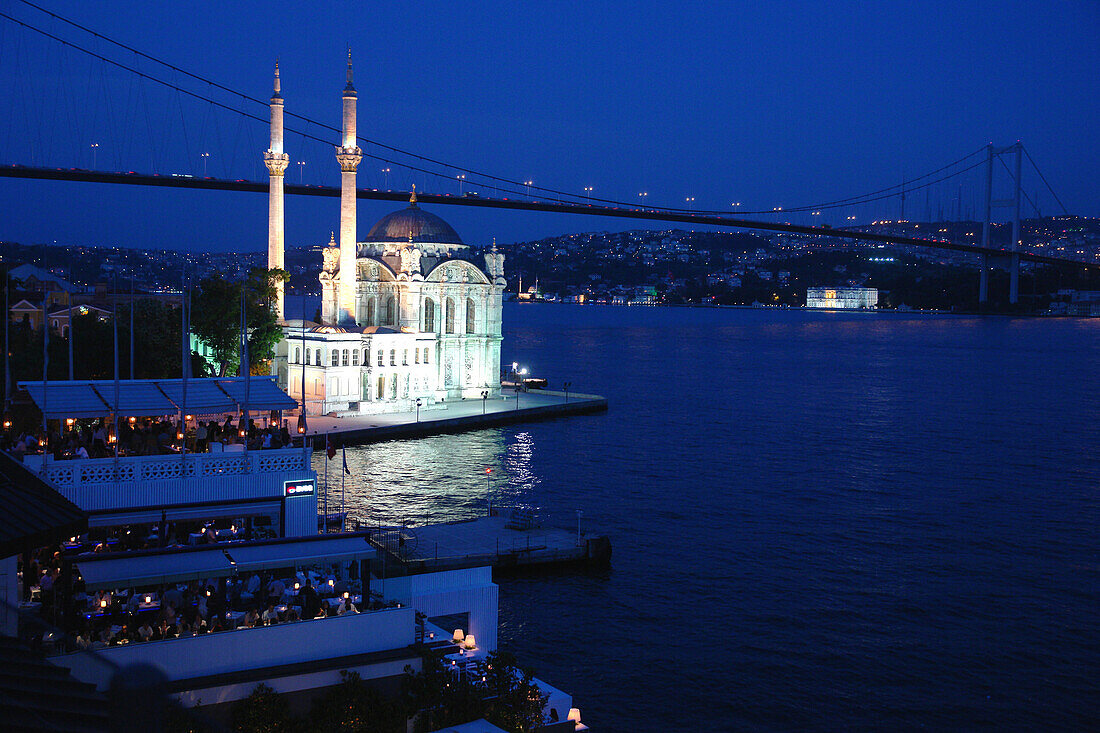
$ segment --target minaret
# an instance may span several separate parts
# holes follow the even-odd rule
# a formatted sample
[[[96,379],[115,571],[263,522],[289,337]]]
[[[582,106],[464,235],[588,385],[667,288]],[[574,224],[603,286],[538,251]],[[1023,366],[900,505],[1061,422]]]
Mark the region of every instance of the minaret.
[[[349,47],[347,66],[347,81],[343,94],[343,134],[342,145],[336,149],[336,156],[341,168],[341,191],[339,276],[337,297],[338,305],[336,319],[338,323],[355,322],[356,266],[356,170],[362,158],[361,149],[357,146],[356,123],[356,113],[357,95],[352,82],[352,67],[351,52]]]
[[[274,78],[274,91],[270,103],[270,147],[263,155],[265,164],[269,172],[269,223],[267,268],[284,269],[284,175],[290,158],[284,151],[284,126],[283,121],[284,103],[280,93],[281,89],[278,63],[276,60]],[[284,284],[280,279],[277,284],[276,309],[277,320],[281,322],[284,318]]]

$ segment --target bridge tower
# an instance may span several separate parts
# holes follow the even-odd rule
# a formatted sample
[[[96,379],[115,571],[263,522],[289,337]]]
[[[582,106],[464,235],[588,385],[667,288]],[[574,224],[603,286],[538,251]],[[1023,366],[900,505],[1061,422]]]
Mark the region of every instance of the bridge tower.
[[[982,235],[982,247],[989,249],[991,236],[992,202],[992,192],[994,148],[990,142],[987,146],[987,156],[985,176],[985,202]],[[986,303],[988,299],[988,278],[989,268],[988,255],[982,254],[980,258],[980,274],[979,303]]]
[[[1021,207],[1022,183],[1021,179],[1022,169],[1022,143],[1018,140],[1014,147],[1015,158],[1014,175],[1014,214],[1012,232],[1011,253],[1009,303],[1014,304],[1018,302],[1019,282],[1019,249],[1022,243],[1021,238]]]
[[[288,154],[284,152],[284,102],[282,96],[278,61],[276,61],[274,76],[274,91],[270,103],[270,148],[263,153],[264,162],[269,172],[269,210],[267,268],[284,269],[284,185],[285,173],[289,160]],[[276,285],[276,316],[279,321],[284,320],[284,284],[280,278]]]
[[[355,323],[356,265],[356,243],[357,201],[356,170],[362,158],[362,151],[357,145],[356,120],[357,94],[352,81],[352,65],[351,52],[349,47],[347,63],[347,81],[343,93],[343,104],[342,145],[336,148],[336,156],[341,169],[341,195],[339,257],[339,272],[337,286],[337,309],[335,319],[337,323]]]
[[[1009,271],[1010,278],[1009,289],[1009,304],[1017,304],[1019,294],[1019,272],[1021,236],[1022,160],[1023,148],[1021,142],[1017,141],[1013,146],[997,149],[990,143],[987,148],[984,216],[982,234],[982,247],[991,248],[991,232],[992,210],[994,206],[1012,206],[1014,211],[1011,240],[1007,256],[994,255],[992,263],[988,254],[981,254],[980,268],[979,303],[986,303],[988,299],[988,274],[992,264]],[[1012,199],[994,201],[992,197],[993,187],[993,164],[994,158],[1010,152],[1015,154],[1014,169],[1014,195]]]

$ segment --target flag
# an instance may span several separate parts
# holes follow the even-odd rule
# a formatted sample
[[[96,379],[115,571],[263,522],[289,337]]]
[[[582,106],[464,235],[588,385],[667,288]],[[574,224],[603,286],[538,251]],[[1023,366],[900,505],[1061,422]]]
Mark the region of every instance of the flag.
[[[334,458],[336,454],[336,450],[334,446],[331,441],[330,435],[326,434],[326,454],[329,459]]]
[[[347,462],[346,457],[346,449],[342,447],[341,449],[342,457],[343,469],[346,475],[351,475]]]

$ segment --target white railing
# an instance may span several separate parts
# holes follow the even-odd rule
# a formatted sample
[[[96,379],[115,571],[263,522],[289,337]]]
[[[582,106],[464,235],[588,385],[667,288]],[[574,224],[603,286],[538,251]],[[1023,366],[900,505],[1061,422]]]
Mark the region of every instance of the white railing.
[[[67,498],[86,510],[121,509],[203,501],[272,496],[282,496],[283,481],[312,477],[311,449],[292,448],[230,453],[210,453],[68,460],[56,461],[47,455],[43,471],[43,455],[26,456],[23,463],[27,469],[43,478]]]
[[[108,647],[89,653],[80,652],[50,657],[51,663],[69,668],[77,679],[94,684],[101,690],[107,689],[112,670],[141,662],[153,664],[163,670],[171,681],[220,674],[228,674],[277,666],[303,663],[372,652],[388,651],[408,647],[415,642],[415,610],[405,607],[323,619],[279,624],[267,627],[205,634],[197,636]]]

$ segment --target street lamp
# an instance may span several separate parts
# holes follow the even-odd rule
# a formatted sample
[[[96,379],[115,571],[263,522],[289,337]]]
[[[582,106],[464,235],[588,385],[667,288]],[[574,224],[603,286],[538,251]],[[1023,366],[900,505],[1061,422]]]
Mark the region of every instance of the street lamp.
[[[687,197],[686,196],[685,201],[688,205],[689,210],[693,210],[693,206],[695,199],[695,197]]]
[[[389,191],[388,182],[388,176],[391,171],[390,167],[387,167],[380,170],[384,175],[384,188]]]
[[[415,401],[416,413],[416,422],[419,423],[419,411],[422,405],[422,399],[418,397]]]
[[[577,542],[578,546],[581,545],[581,518],[583,515],[583,510],[576,510],[577,520]]]
[[[586,194],[586,198],[588,199],[589,205],[591,205],[591,195],[594,189],[590,186],[585,186],[584,190]]]
[[[92,150],[93,154],[93,170],[97,169],[96,168],[96,163],[98,147],[100,147],[99,143],[92,143],[90,146]]]
[[[299,168],[300,172],[300,184],[304,183],[304,167],[306,163],[305,161],[298,161],[297,164]]]
[[[481,395],[483,402],[483,415],[487,414],[486,413],[486,405],[487,399],[490,394],[488,390],[482,390]]]
[[[459,174],[455,176],[459,183],[459,192],[460,196],[463,195],[463,185],[466,178],[466,174]]]
[[[199,154],[203,161],[204,167],[204,172],[203,174],[205,178],[207,175],[207,164],[210,153],[206,152]]]
[[[571,381],[567,381],[563,383],[563,389],[565,393],[565,402],[568,403],[568,396],[569,390],[571,386]]]
[[[515,384],[516,400],[516,410],[520,409],[519,408],[520,398],[521,387],[520,383]]]
[[[487,500],[488,516],[492,517],[491,492],[490,481],[491,467],[486,467],[485,471],[486,477],[487,494],[486,495]]]

